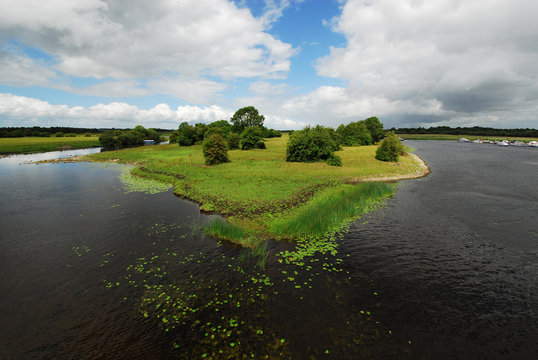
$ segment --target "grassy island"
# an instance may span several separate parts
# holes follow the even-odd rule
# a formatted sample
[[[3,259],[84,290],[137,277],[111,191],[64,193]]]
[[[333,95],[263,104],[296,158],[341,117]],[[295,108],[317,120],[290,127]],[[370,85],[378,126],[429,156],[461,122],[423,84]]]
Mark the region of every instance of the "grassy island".
[[[131,174],[141,177],[154,179],[172,184],[177,195],[199,203],[202,211],[215,212],[226,217],[228,222],[216,221],[208,227],[208,231],[216,236],[247,247],[255,247],[264,238],[289,238],[296,239],[302,236],[319,236],[344,225],[350,220],[376,206],[381,201],[394,193],[394,185],[384,182],[370,182],[419,177],[427,173],[427,168],[419,158],[411,154],[402,157],[395,163],[379,161],[375,159],[376,146],[345,147],[336,153],[342,158],[343,167],[330,166],[323,162],[309,163],[285,162],[288,135],[266,140],[267,149],[232,150],[228,152],[231,162],[213,166],[206,166],[200,145],[180,146],[173,144],[134,148],[95,154],[81,158],[81,160],[100,161],[112,161],[136,165]]]
[[[74,136],[72,137],[27,137],[5,138],[0,138],[0,154],[36,153],[41,152],[87,148],[97,146],[101,146],[97,136],[92,136],[88,137],[84,136]]]

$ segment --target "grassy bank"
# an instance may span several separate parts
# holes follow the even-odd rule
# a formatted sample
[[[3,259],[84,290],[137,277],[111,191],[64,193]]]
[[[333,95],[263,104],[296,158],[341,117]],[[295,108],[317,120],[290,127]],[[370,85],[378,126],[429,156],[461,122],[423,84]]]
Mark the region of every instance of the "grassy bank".
[[[412,177],[422,172],[422,166],[412,156],[403,156],[398,163],[389,163],[375,160],[376,146],[349,147],[337,153],[342,159],[343,167],[333,167],[323,163],[289,163],[285,161],[287,135],[266,141],[267,149],[246,151],[236,150],[228,152],[232,162],[215,166],[205,166],[200,146],[180,147],[174,144],[135,148],[96,154],[85,158],[95,161],[114,161],[137,164],[132,174],[171,183],[176,194],[200,203],[202,210],[218,212],[228,218],[227,223],[215,223],[207,230],[212,234],[249,247],[254,247],[261,237],[295,237],[305,232],[301,225],[310,227],[319,233],[329,230],[346,219],[354,216],[391,194],[394,188],[386,184],[364,184],[358,187],[343,184],[365,181],[371,178]]]
[[[0,138],[0,154],[34,153],[60,150],[67,149],[78,149],[91,147],[100,145],[98,137],[90,137],[78,136],[76,137],[30,137],[8,138]]]
[[[507,140],[511,141],[516,140],[527,142],[535,140],[538,140],[538,138],[533,138],[511,137],[495,137],[487,136],[465,135],[458,135],[436,134],[399,134],[397,135],[406,140],[457,140],[463,137],[472,140],[479,139],[496,141]]]

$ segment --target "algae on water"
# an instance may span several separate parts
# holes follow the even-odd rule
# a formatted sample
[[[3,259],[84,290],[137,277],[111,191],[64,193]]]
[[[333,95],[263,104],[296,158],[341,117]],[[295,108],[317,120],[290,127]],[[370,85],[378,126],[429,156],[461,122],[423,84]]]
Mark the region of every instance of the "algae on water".
[[[173,185],[169,184],[150,179],[131,175],[131,167],[125,167],[121,172],[119,177],[122,184],[123,188],[126,193],[135,192],[142,192],[148,194],[155,194],[168,191]]]

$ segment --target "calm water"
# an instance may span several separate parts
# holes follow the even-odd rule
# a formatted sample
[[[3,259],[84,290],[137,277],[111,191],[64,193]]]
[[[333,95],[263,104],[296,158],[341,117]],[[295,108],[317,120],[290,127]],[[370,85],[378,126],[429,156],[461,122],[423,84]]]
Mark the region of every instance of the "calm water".
[[[170,191],[154,194],[127,191],[121,180],[122,167],[82,163],[68,164],[20,164],[37,157],[33,155],[0,159],[0,305],[0,358],[123,358],[127,359],[204,358],[291,358],[295,359],[410,358],[528,359],[538,357],[538,185],[538,150],[523,148],[511,148],[450,142],[408,142],[429,164],[433,172],[426,178],[401,182],[398,192],[383,208],[353,224],[349,232],[339,240],[336,255],[320,254],[299,266],[285,263],[278,252],[294,248],[286,243],[270,243],[267,264],[261,269],[244,251],[203,236],[200,227],[208,221],[195,204],[176,198]]]

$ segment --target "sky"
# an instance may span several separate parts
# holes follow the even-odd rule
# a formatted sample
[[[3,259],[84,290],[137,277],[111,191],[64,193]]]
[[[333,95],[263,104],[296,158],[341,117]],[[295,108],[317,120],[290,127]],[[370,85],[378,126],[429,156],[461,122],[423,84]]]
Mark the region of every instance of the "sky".
[[[532,0],[144,0],[0,0],[0,126],[60,126],[108,128],[147,127],[174,129],[182,122],[205,123],[230,118],[239,107],[254,106],[266,117],[265,126],[277,129],[296,129],[319,124],[333,127],[376,115],[386,127],[485,126],[500,128],[538,128],[538,1]]]

